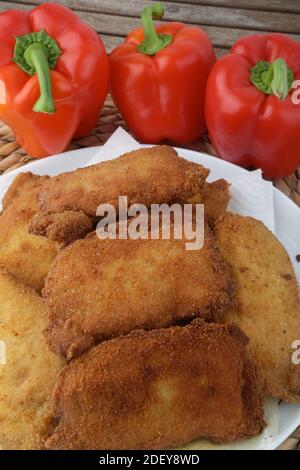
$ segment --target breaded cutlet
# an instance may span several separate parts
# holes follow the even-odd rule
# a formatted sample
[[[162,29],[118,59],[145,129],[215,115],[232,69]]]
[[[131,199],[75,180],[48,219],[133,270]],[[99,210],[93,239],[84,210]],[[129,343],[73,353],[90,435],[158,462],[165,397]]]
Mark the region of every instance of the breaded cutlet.
[[[63,220],[70,221],[70,211],[72,212],[73,227],[76,223],[75,217],[78,212],[93,220],[96,216],[98,205],[103,204],[112,204],[117,210],[119,202],[119,196],[127,196],[128,206],[137,203],[146,205],[166,203],[171,204],[175,202],[183,203],[191,196],[200,192],[209,173],[209,170],[200,165],[179,157],[173,147],[163,146],[156,146],[149,148],[144,148],[127,153],[117,158],[50,178],[43,186],[39,194],[39,211],[30,224],[30,232],[37,235],[43,235],[61,243],[70,242],[69,232],[65,235],[63,224]],[[60,229],[56,229],[56,221],[55,214],[60,214],[59,221]],[[72,242],[77,238],[82,238],[82,233],[76,234],[74,229]]]
[[[300,314],[299,289],[292,264],[288,254],[277,238],[259,221],[252,218],[227,213],[216,222],[215,232],[221,252],[227,262],[231,264],[237,285],[237,298],[238,308],[230,311],[225,314],[223,321],[235,321],[250,339],[250,351],[256,364],[264,386],[266,394],[291,402],[300,401],[300,365],[292,363],[294,341],[300,340]]]
[[[43,301],[35,291],[25,286],[8,273],[4,268],[0,266],[0,339],[5,350],[6,363],[0,364],[0,446],[3,450],[38,449],[42,447],[42,434],[46,424],[47,409],[48,401],[59,371],[64,366],[64,361],[49,350],[43,336],[43,331],[47,323]]]
[[[210,229],[206,226],[203,248],[195,250],[187,250],[185,245],[188,239],[175,239],[171,228],[171,239],[98,239],[96,235],[75,242],[61,252],[54,262],[45,282],[43,293],[46,303],[49,323],[46,333],[46,337],[53,351],[61,354],[69,360],[101,341],[127,333],[137,328],[153,329],[169,326],[179,321],[199,317],[209,320],[219,319],[234,303],[235,286],[230,267],[223,259],[216,245],[215,239]]]
[[[247,339],[238,327],[231,325],[208,324],[199,319],[186,326],[149,331],[140,331],[105,342],[93,348],[79,358],[74,360],[62,370],[51,399],[51,417],[45,446],[49,449],[157,449],[175,447],[201,437],[220,443],[232,441],[261,433],[264,425],[262,393],[253,364],[249,358],[247,350]]]

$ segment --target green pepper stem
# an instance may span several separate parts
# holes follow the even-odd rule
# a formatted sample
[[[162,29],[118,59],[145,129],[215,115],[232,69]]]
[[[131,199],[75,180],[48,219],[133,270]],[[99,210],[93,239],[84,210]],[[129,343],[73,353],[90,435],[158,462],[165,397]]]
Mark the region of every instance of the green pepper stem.
[[[273,94],[281,100],[287,98],[294,79],[294,74],[288,67],[286,62],[283,59],[279,58],[271,62],[259,61],[255,66],[251,68],[251,73],[250,80],[256,87],[258,89],[266,94]]]
[[[54,70],[58,59],[61,54],[61,51],[56,41],[43,30],[29,33],[16,37],[16,40],[13,60],[23,71],[31,76],[36,73],[38,78],[40,90],[40,96],[38,100],[32,109],[37,112],[48,113],[55,113],[55,108],[52,93],[52,88],[50,70]]]
[[[285,99],[288,95],[289,90],[288,85],[288,68],[286,62],[282,59],[279,58],[272,63],[273,71],[273,79],[271,83],[271,87],[274,94],[276,96],[280,99]]]
[[[52,94],[52,88],[49,65],[48,62],[48,50],[43,44],[39,43],[33,43],[28,47],[24,53],[24,58],[29,66],[33,66],[37,74],[38,79],[40,88],[40,96],[33,108],[33,111],[37,112],[48,113],[54,113],[55,109],[54,102]]]
[[[138,47],[139,52],[148,55],[153,55],[171,43],[172,39],[172,35],[162,34],[158,34],[155,29],[153,19],[160,19],[164,16],[164,11],[163,6],[159,3],[157,3],[144,9],[141,15],[141,19],[143,27],[144,33],[144,40]]]

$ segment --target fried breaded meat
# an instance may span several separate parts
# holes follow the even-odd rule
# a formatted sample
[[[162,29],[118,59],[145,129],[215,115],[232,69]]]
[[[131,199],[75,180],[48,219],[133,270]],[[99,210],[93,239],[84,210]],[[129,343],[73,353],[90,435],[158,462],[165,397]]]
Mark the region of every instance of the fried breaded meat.
[[[206,182],[203,187],[200,193],[195,195],[186,201],[197,204],[204,204],[204,209],[205,217],[209,224],[213,226],[217,219],[226,211],[230,198],[229,188],[230,186],[228,182],[224,179],[220,179],[210,183]]]
[[[36,292],[20,283],[1,266],[0,271],[0,339],[6,353],[6,364],[0,364],[0,448],[5,449],[39,449],[42,445],[42,434],[47,414],[47,404],[59,370],[63,365],[63,360],[50,351],[44,339],[42,332],[46,325],[46,319],[43,302]]]
[[[40,236],[32,235],[28,233],[28,226],[37,209],[37,195],[43,183],[49,178],[45,176],[42,177],[28,173],[22,173],[17,176],[4,197],[3,204],[4,209],[0,216],[0,264],[4,265],[10,273],[27,285],[40,292],[44,284],[44,279],[54,258],[57,254],[59,249],[57,244]]]
[[[179,157],[173,148],[166,146],[157,146],[155,147],[133,151],[114,159],[51,178],[44,184],[39,196],[39,205],[40,211],[32,221],[30,228],[31,233],[48,236],[52,239],[60,242],[64,242],[63,216],[60,217],[60,231],[50,227],[56,222],[49,216],[54,213],[60,213],[68,216],[68,211],[76,212],[80,211],[88,217],[95,218],[97,209],[100,204],[112,204],[117,208],[119,201],[119,196],[128,196],[128,205],[139,203],[148,206],[155,203],[164,203],[183,202],[193,195],[199,193],[202,188],[209,171],[202,166]],[[82,233],[77,235],[74,230],[72,241],[82,237]]]
[[[181,240],[171,239],[143,240],[125,239],[99,240],[95,235],[83,240],[78,240],[61,252],[54,262],[46,280],[43,292],[46,301],[49,323],[46,336],[52,349],[69,359],[81,353],[99,341],[127,333],[137,328],[153,329],[168,326],[185,319],[200,317],[211,320],[218,318],[233,305],[234,284],[229,266],[220,255],[213,235],[207,227],[203,248],[196,250],[185,250],[186,239]]]
[[[248,356],[246,345],[247,339],[235,325],[207,324],[199,319],[184,327],[175,327],[147,332],[140,331],[102,343],[72,362],[62,370],[51,400],[52,422],[45,446],[51,449],[158,449],[174,447],[200,437],[217,442],[228,442],[260,433],[264,425],[261,389],[257,381],[255,368]]]
[[[300,314],[299,291],[293,268],[287,252],[275,236],[260,222],[252,218],[227,213],[217,221],[215,232],[222,253],[225,259],[232,265],[237,284],[237,299],[239,307],[225,315],[225,320],[235,321],[250,339],[250,351],[256,363],[263,382],[266,394],[274,396],[287,401],[296,401],[300,399],[300,365],[293,364],[292,355],[295,351],[292,347],[293,342],[300,339]]]

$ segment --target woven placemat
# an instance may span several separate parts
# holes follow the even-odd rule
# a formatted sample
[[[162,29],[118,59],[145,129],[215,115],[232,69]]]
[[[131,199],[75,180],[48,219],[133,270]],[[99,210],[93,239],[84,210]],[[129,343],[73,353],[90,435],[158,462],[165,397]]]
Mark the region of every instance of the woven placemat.
[[[97,126],[90,135],[82,139],[73,141],[67,150],[72,150],[87,147],[97,146],[105,143],[117,127],[121,126],[129,132],[127,127],[120,114],[114,105],[110,96],[108,96],[104,106]],[[19,146],[10,128],[4,124],[0,122],[0,175],[5,174],[34,160]],[[286,178],[273,181],[274,185],[289,197],[300,207],[300,168]],[[189,145],[184,147],[189,149],[207,153],[217,157],[216,151],[206,135],[199,140]],[[277,449],[282,450],[300,450],[300,427]]]

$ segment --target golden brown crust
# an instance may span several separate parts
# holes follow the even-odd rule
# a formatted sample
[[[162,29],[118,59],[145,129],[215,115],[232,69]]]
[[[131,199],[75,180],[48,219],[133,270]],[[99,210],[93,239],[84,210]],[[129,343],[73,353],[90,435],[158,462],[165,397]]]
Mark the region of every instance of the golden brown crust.
[[[94,224],[92,219],[80,211],[65,211],[61,213],[56,213],[40,212],[34,216],[29,225],[29,233],[33,234],[38,233],[42,236],[46,237],[50,240],[60,243],[62,247],[69,244],[78,239],[82,238],[94,229]]]
[[[5,209],[11,204],[15,202],[15,199],[18,199],[20,205],[27,207],[35,206],[36,202],[35,198],[31,196],[35,195],[40,189],[42,180],[44,182],[50,177],[46,176],[41,177],[30,172],[25,172],[17,175],[9,187],[3,199],[3,209]]]
[[[212,234],[207,227],[204,246],[201,250],[190,251],[185,249],[185,240],[130,240],[100,240],[95,236],[77,241],[65,249],[56,259],[48,275],[43,292],[48,310],[49,325],[46,336],[52,349],[68,359],[78,355],[99,341],[127,333],[137,328],[153,329],[168,326],[181,320],[196,317],[211,319],[220,318],[233,304],[234,284],[229,267],[221,257]]]
[[[220,215],[226,211],[229,201],[230,197],[229,190],[230,186],[228,182],[222,178],[211,183],[206,183],[203,188],[202,193],[203,202],[205,207],[205,213],[211,226],[213,225]]]
[[[29,222],[37,211],[37,195],[42,185],[48,180],[47,176],[39,176],[28,172],[19,174],[8,189],[3,202],[4,209],[0,216],[0,263],[5,266],[10,273],[27,285],[38,291],[42,289],[45,277],[53,260],[57,254],[59,249],[58,245],[42,237],[28,234],[28,228]]]
[[[59,370],[64,364],[61,358],[52,353],[47,346],[43,337],[43,330],[46,325],[46,317],[43,302],[36,292],[20,283],[0,265],[0,340],[6,343],[6,364],[0,364],[0,449],[36,449],[42,447],[41,434],[44,427],[47,413],[47,404]]]
[[[204,208],[205,218],[212,227],[216,221],[226,210],[230,199],[230,195],[229,190],[230,186],[228,182],[222,178],[211,183],[205,183],[200,193],[195,195],[187,201],[193,203],[204,204]]]
[[[173,148],[166,146],[157,146],[152,148],[136,150],[123,155],[116,159],[100,163],[89,167],[83,168],[51,178],[43,187],[39,196],[40,211],[54,213],[68,211],[81,211],[88,216],[95,217],[97,208],[101,204],[109,203],[117,207],[119,202],[119,196],[128,196],[128,205],[139,202],[148,206],[153,203],[164,203],[183,202],[192,195],[200,191],[209,172],[203,166],[188,161],[179,157]],[[38,236],[39,232],[37,228],[34,233]]]
[[[256,363],[264,385],[266,394],[291,402],[300,400],[300,365],[292,365],[292,344],[294,340],[300,340],[300,314],[299,289],[293,268],[289,257],[285,249],[273,234],[260,222],[252,218],[227,213],[217,221],[215,232],[223,257],[232,265],[237,284],[237,299],[239,307],[225,314],[225,321],[235,321],[250,338],[250,351]]]
[[[176,327],[148,332],[140,331],[102,343],[71,363],[62,370],[52,397],[52,423],[46,443],[46,448],[57,449],[158,449],[175,447],[201,437],[217,442],[228,442],[258,434],[264,426],[261,388],[258,383],[254,366],[248,358],[244,335],[237,333],[237,327],[207,324],[199,319],[184,327]]]

